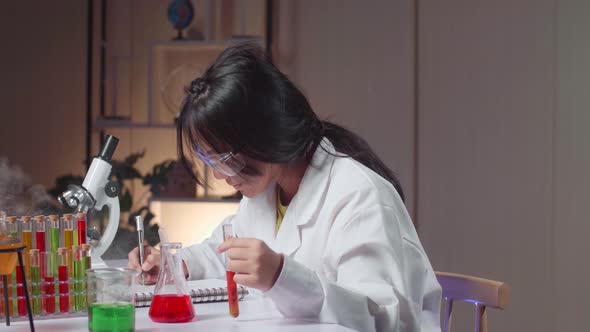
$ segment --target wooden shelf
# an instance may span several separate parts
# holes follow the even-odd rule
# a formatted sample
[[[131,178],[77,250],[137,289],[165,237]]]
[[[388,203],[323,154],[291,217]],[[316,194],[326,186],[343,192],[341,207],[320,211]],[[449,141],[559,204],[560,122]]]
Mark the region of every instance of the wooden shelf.
[[[150,128],[159,129],[174,129],[177,127],[173,124],[168,124],[164,123],[160,124],[145,122],[142,123],[138,122],[134,122],[130,120],[101,119],[94,119],[93,128],[98,129],[120,128],[141,129],[152,129]]]

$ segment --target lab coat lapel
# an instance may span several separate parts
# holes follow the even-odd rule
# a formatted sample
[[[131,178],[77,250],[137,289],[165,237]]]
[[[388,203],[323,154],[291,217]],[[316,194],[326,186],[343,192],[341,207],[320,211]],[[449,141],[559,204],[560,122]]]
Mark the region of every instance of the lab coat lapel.
[[[331,143],[325,138],[321,143],[322,146],[318,146],[307,169],[301,182],[297,193],[290,204],[285,215],[275,241],[276,245],[276,251],[286,255],[290,255],[296,251],[301,245],[301,227],[315,220],[317,214],[323,203],[329,182],[331,169],[334,157],[329,155],[323,148],[334,153],[334,149]],[[276,214],[276,205],[274,210]]]
[[[263,193],[254,198],[248,199],[248,203],[249,207],[247,217],[246,223],[253,225],[256,229],[255,233],[257,238],[265,242],[269,247],[274,248],[275,237],[276,211],[275,190],[274,185],[271,186]]]

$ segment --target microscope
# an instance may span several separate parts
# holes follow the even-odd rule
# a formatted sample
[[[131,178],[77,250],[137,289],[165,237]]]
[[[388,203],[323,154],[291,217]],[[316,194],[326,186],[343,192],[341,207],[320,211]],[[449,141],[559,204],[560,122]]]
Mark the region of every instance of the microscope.
[[[58,201],[63,205],[75,209],[76,213],[82,212],[87,213],[93,209],[100,210],[106,205],[109,211],[108,222],[104,233],[98,242],[92,243],[91,257],[93,267],[107,267],[102,257],[112,242],[116,234],[119,225],[120,209],[118,196],[120,189],[120,184],[110,180],[111,176],[111,160],[119,140],[115,136],[107,135],[100,154],[94,158],[83,182],[82,186],[70,184],[65,192],[58,196]]]

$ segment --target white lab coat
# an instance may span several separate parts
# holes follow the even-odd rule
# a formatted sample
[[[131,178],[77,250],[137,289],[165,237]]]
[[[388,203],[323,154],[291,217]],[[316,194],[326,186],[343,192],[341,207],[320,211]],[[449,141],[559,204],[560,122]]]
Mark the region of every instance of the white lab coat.
[[[303,318],[344,325],[358,331],[440,331],[439,318],[441,290],[428,259],[405,207],[393,185],[366,167],[351,158],[335,157],[325,152],[335,153],[332,145],[325,137],[314,155],[295,196],[289,206],[278,233],[275,238],[276,208],[276,194],[274,184],[265,192],[253,198],[243,198],[237,213],[223,222],[232,223],[238,236],[262,239],[272,250],[285,255],[283,268],[274,286],[265,293],[275,304],[278,310],[286,317]],[[223,259],[214,249],[222,242],[221,227],[217,227],[210,238],[199,244],[183,249],[180,255],[187,265],[190,279],[222,278],[225,274]]]

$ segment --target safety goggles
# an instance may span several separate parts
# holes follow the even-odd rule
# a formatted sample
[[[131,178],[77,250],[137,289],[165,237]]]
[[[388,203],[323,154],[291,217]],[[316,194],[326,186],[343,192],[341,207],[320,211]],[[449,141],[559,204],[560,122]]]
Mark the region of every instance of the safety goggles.
[[[202,161],[209,166],[220,173],[226,176],[231,177],[236,175],[245,168],[245,163],[243,159],[230,152],[219,154],[214,154],[210,155],[205,152],[197,146],[194,149],[195,152]]]

